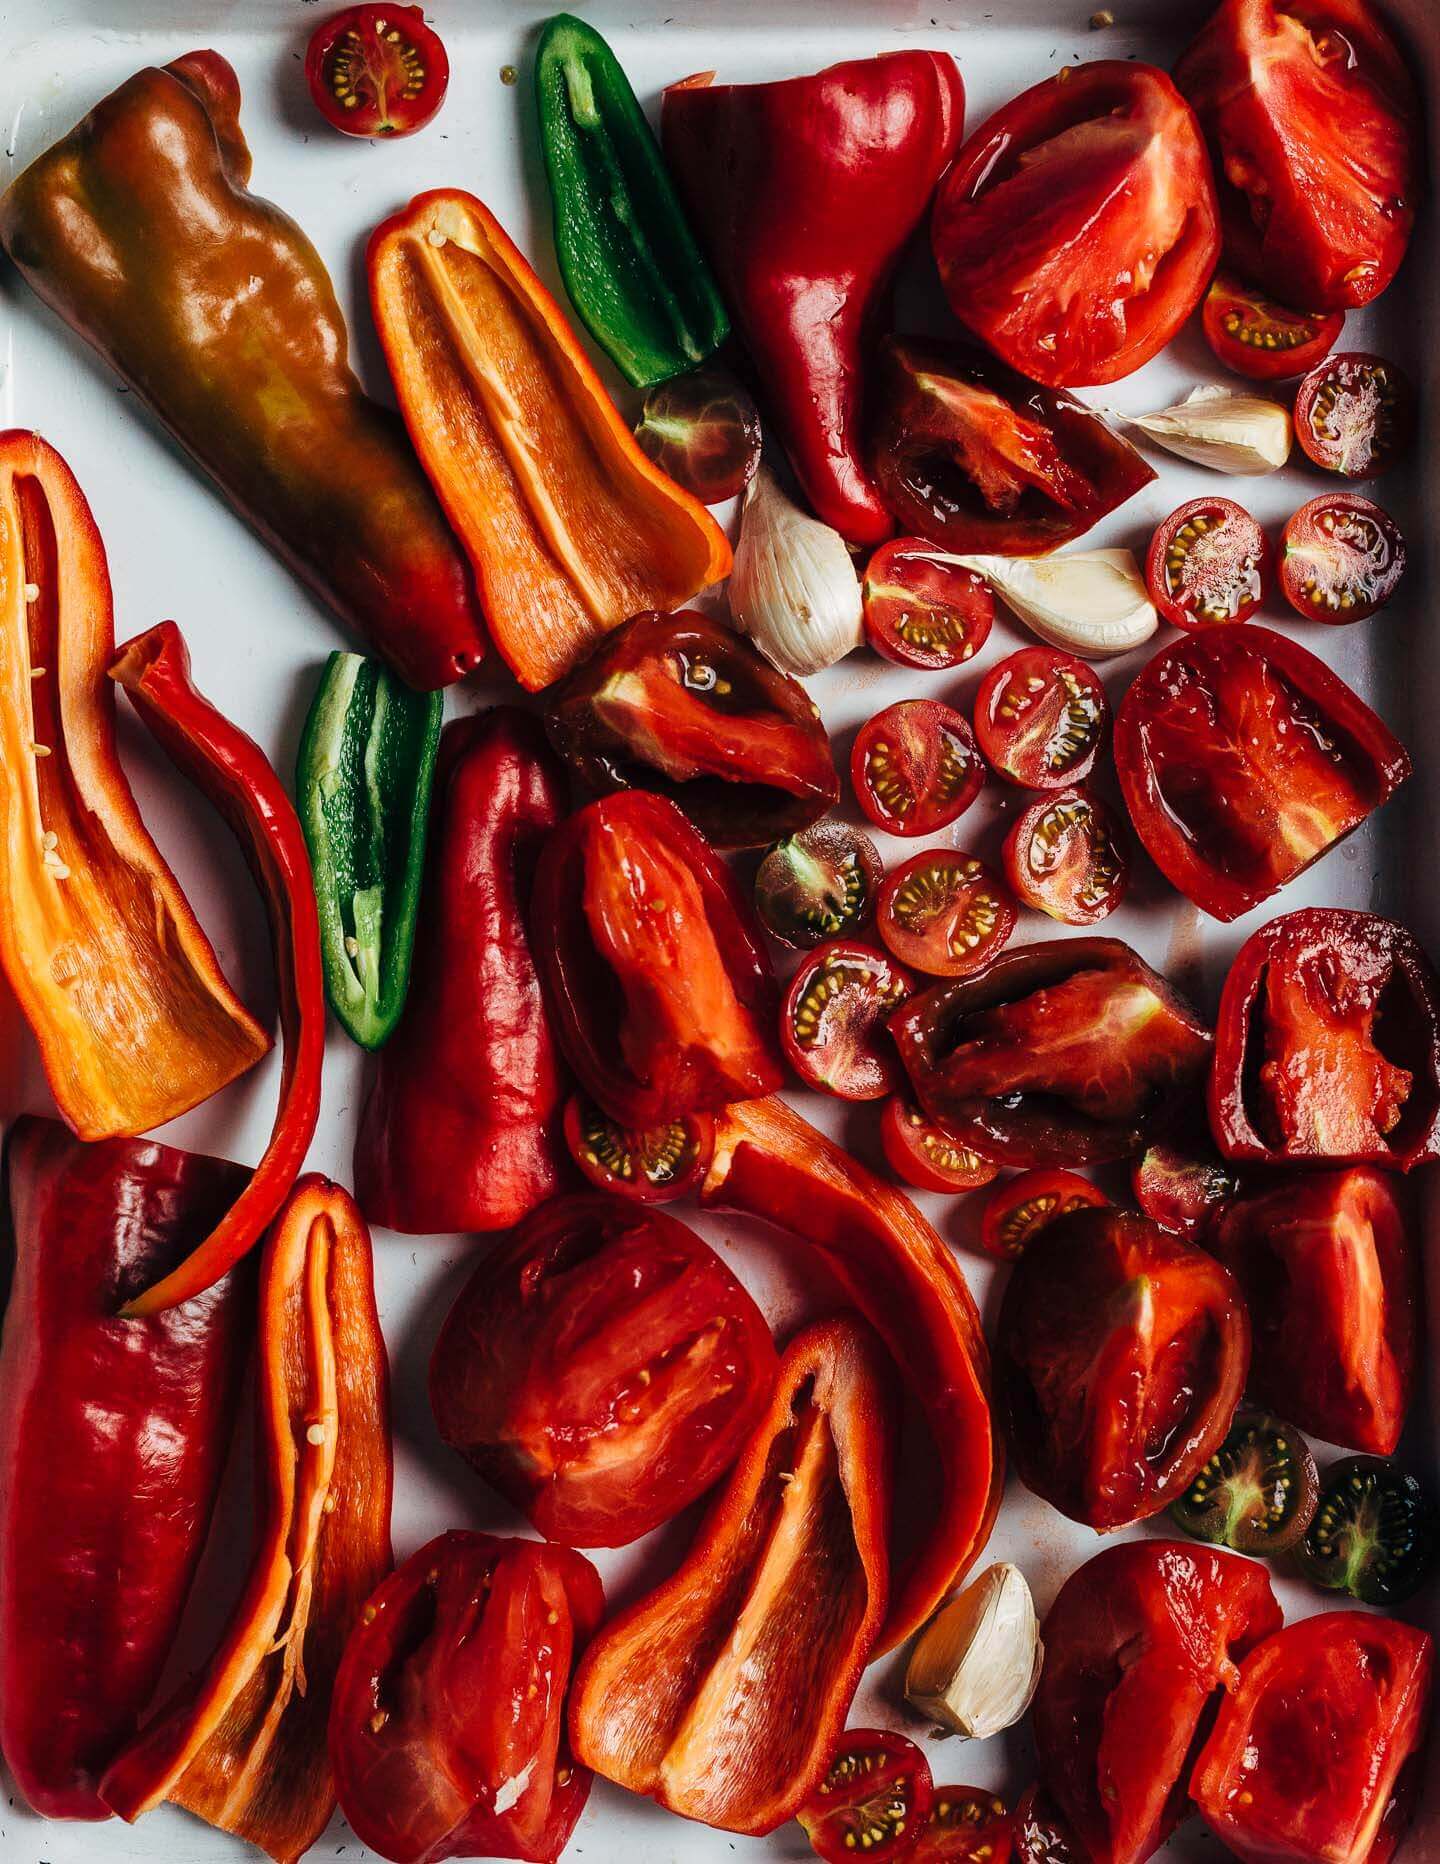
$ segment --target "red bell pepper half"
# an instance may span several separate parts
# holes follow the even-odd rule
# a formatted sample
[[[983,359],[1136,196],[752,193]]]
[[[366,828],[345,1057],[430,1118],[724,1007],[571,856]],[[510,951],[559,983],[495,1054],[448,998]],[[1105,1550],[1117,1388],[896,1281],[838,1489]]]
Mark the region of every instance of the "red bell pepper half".
[[[171,1270],[239,1194],[244,1168],[144,1140],[115,1139],[83,1145],[56,1122],[24,1116],[11,1127],[6,1152],[15,1269],[0,1352],[0,1749],[25,1799],[46,1818],[104,1819],[110,1815],[96,1784],[144,1715],[170,1651],[204,1541],[229,1444],[251,1331],[251,1279],[239,1269],[182,1306],[143,1318],[117,1318],[116,1307]]]
[[[436,819],[429,844],[412,981],[400,1024],[379,1055],[359,1125],[353,1160],[358,1201],[371,1222],[406,1233],[491,1231],[515,1224],[559,1187],[565,1151],[560,1128],[566,1079],[548,1029],[526,919],[539,850],[565,809],[565,774],[536,721],[510,706],[450,723],[442,735],[436,778]]]
[[[897,257],[927,210],[934,187],[960,144],[965,90],[949,55],[907,50],[839,63],[809,77],[742,86],[712,84],[710,73],[672,86],[663,94],[662,135],[666,155],[760,377],[761,391],[808,499],[820,517],[853,543],[877,543],[895,528],[865,459],[863,424],[865,350]]]

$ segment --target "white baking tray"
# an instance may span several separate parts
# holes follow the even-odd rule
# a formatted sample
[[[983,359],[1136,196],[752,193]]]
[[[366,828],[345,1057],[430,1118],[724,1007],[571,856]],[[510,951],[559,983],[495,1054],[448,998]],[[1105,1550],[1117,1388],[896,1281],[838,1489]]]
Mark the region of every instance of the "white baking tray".
[[[325,255],[351,323],[358,367],[374,392],[389,394],[364,306],[361,254],[369,228],[424,187],[459,185],[485,198],[559,296],[529,83],[535,25],[557,9],[551,0],[436,0],[430,11],[451,52],[451,89],[440,118],[416,138],[377,146],[331,133],[310,104],[299,61],[324,0],[0,0],[0,185],[135,69],[208,44],[239,70],[256,190],[292,211]],[[111,559],[121,640],[168,616],[183,625],[201,686],[258,739],[287,777],[319,665],[339,639],[332,621],[228,510],[109,372],[4,268],[0,280],[0,424],[36,427],[65,454],[90,498]],[[969,127],[1015,93],[1076,59],[1137,56],[1168,65],[1209,9],[1190,0],[1113,0],[1114,27],[1090,32],[1088,0],[583,0],[577,7],[609,37],[647,106],[669,80],[714,66],[725,79],[766,79],[905,44],[953,52],[966,80]],[[1256,924],[1305,902],[1378,907],[1410,920],[1440,958],[1440,902],[1433,823],[1440,804],[1440,645],[1433,617],[1437,508],[1424,439],[1411,464],[1381,485],[1413,548],[1413,565],[1400,596],[1378,618],[1350,629],[1294,628],[1281,607],[1263,617],[1319,653],[1375,704],[1411,747],[1418,775],[1382,814],[1269,905],[1228,929],[1204,920],[1142,863],[1132,902],[1108,923],[1212,1009],[1228,958]],[[448,1526],[520,1531],[522,1525],[436,1439],[425,1396],[427,1356],[442,1318],[477,1256],[469,1239],[379,1236],[376,1269],[396,1392],[396,1556]],[[241,992],[258,1008],[271,1004],[268,943],[255,892],[210,810],[162,764],[128,718],[122,743],[142,806]],[[50,1824],[29,1815],[8,1782],[0,1813],[2,1864],[78,1864],[145,1857],[195,1864],[250,1855],[248,1847],[167,1806],[130,1827]],[[725,1859],[740,1849],[798,1860],[810,1854],[797,1826],[753,1842],[685,1823],[599,1781],[566,1856],[640,1864]],[[861,652],[813,684],[843,758],[855,727],[884,703],[921,691],[969,704],[983,669],[1025,638],[1002,614],[984,654],[958,677],[905,673]],[[1155,522],[1204,488],[1231,492],[1273,528],[1322,485],[1301,468],[1236,485],[1159,455],[1160,479],[1086,539],[1143,550]],[[1382,349],[1429,383],[1437,296],[1434,226],[1422,224],[1399,280],[1374,311],[1351,317],[1344,346]],[[1042,1612],[1067,1573],[1101,1544],[1012,1482],[988,1558],[1010,1557],[1027,1573]],[[753,1286],[781,1330],[818,1301],[799,1253],[739,1220],[710,1221],[681,1206]],[[279,1072],[277,1058],[165,1133],[179,1143],[254,1162],[267,1135]],[[176,1675],[205,1655],[233,1596],[248,1537],[242,1501],[219,1532],[175,1660]],[[363,1077],[359,1051],[331,1030],[322,1121],[309,1163],[347,1182]],[[1146,369],[1089,400],[1133,413],[1164,405],[1216,372],[1194,325]],[[929,1750],[937,1779],[1018,1792],[1033,1774],[1028,1735],[1015,1731],[983,1744],[937,1743]],[[30,1041],[10,1004],[0,1010],[0,1114],[49,1104]],[[685,1543],[684,1521],[623,1554],[598,1556],[612,1599],[627,1597]],[[1440,98],[1440,21],[1435,0],[1390,0],[1433,100]],[[889,1658],[867,1676],[851,1718],[911,1727],[900,1705],[901,1660]],[[992,785],[952,835],[992,859],[1017,797]],[[876,1112],[796,1094],[807,1114],[874,1159]],[[1406,1864],[1440,1860],[1440,1792],[1432,1765],[1428,1802],[1407,1844]],[[1404,1446],[1412,1464],[1438,1475],[1433,1385]],[[899,295],[910,326],[948,327],[918,264]],[[450,716],[515,694],[490,670],[446,699]],[[919,1199],[949,1240],[964,1238],[978,1200]],[[1193,1820],[1171,1842],[1172,1856],[1222,1858],[1221,1847]],[[962,1249],[965,1270],[989,1320],[998,1282],[986,1260]],[[370,1857],[338,1818],[311,1857]],[[1282,1579],[1286,1612],[1304,1614],[1342,1601]],[[1116,700],[1153,647],[1103,669]],[[1057,935],[1050,922],[1026,914],[1018,942]],[[1433,1592],[1409,1613],[1438,1628]],[[879,837],[888,859],[914,848]]]

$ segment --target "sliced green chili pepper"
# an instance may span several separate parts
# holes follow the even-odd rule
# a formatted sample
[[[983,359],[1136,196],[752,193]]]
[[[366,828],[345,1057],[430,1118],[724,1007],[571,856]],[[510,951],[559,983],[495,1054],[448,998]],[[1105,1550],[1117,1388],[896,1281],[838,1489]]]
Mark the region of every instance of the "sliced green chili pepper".
[[[689,369],[712,355],[729,334],[729,320],[712,276],[686,220],[657,143],[630,84],[606,42],[586,22],[560,13],[544,27],[536,57],[536,87],[542,146],[553,204],[555,241],[566,290],[580,318],[630,382],[643,388]]]
[[[408,988],[430,800],[443,708],[442,694],[414,692],[374,660],[352,653],[332,653],[307,717],[299,751],[297,781],[299,813],[309,851],[319,912],[327,994],[338,1020],[357,1043],[371,1050],[381,1047],[396,1027]]]

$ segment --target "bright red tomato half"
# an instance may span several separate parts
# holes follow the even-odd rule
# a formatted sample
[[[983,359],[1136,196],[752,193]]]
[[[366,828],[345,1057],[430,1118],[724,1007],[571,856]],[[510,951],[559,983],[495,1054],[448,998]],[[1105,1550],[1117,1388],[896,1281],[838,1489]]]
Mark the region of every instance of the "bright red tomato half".
[[[816,1854],[827,1864],[849,1864],[861,1857],[893,1863],[911,1857],[932,1810],[932,1778],[927,1759],[914,1742],[892,1730],[848,1729],[841,1738],[824,1774],[796,1815]]]
[[[1269,543],[1255,518],[1233,501],[1219,496],[1192,500],[1171,513],[1154,531],[1144,567],[1149,595],[1162,616],[1175,626],[1187,629],[1242,622],[1249,619],[1265,598],[1274,565]]]
[[[989,1183],[998,1175],[999,1167],[983,1159],[931,1121],[902,1093],[888,1100],[881,1119],[881,1141],[886,1160],[897,1176],[914,1189],[947,1193],[963,1192]]]
[[[950,825],[972,805],[983,783],[984,770],[969,722],[959,713],[936,700],[903,700],[882,710],[862,726],[851,753],[851,781],[863,812],[879,827],[902,837],[920,837]]]
[[[1088,926],[1103,920],[1120,904],[1129,885],[1130,859],[1127,833],[1121,821],[1101,799],[1079,788],[1041,796],[1020,813],[1007,835],[1002,851],[1006,878],[1020,902],[1065,924]]]
[[[888,661],[922,670],[946,670],[970,660],[988,638],[994,620],[994,599],[987,581],[977,573],[950,561],[921,537],[896,537],[880,547],[868,561],[863,584],[864,624],[869,645]]]
[[[785,1057],[806,1085],[847,1100],[874,1100],[896,1091],[900,1077],[899,1061],[886,1027],[887,1017],[912,994],[913,980],[887,953],[856,941],[835,940],[821,946],[802,963],[792,979],[781,1008],[780,1037]]]
[[[407,137],[430,121],[442,106],[448,85],[449,65],[443,42],[426,21],[419,5],[362,4],[345,9],[322,22],[308,41],[304,70],[314,103],[332,126],[357,137]]]
[[[687,1194],[704,1179],[712,1157],[714,1140],[714,1120],[707,1114],[687,1115],[655,1127],[635,1130],[620,1126],[584,1095],[576,1093],[567,1104],[562,1125],[569,1154],[586,1178],[601,1191],[613,1192],[643,1203],[669,1203]]]
[[[1403,535],[1391,517],[1374,502],[1352,493],[1333,493],[1309,501],[1286,521],[1281,550],[1280,584],[1287,601],[1303,618],[1340,625],[1368,618],[1390,599],[1404,574],[1407,556]]]
[[[1078,658],[1047,646],[1023,648],[995,664],[984,677],[976,695],[974,715],[976,741],[987,762],[1004,780],[1023,788],[1053,790],[1082,781],[1091,771],[1109,728],[1109,708],[1103,686],[1094,671]]]
[[[1344,312],[1308,313],[1293,311],[1232,275],[1221,270],[1211,283],[1203,308],[1203,331],[1213,353],[1224,367],[1254,380],[1281,380],[1303,374],[1323,359],[1334,347],[1344,329]]]
[[[986,1201],[978,1237],[983,1250],[1001,1260],[1016,1261],[1045,1228],[1057,1219],[1080,1209],[1106,1207],[1109,1201],[1096,1185],[1075,1173],[1059,1168],[1026,1170],[996,1186]]]
[[[976,857],[961,851],[939,848],[918,852],[890,873],[882,885],[877,904],[876,925],[885,946],[901,962],[932,977],[959,977],[983,969],[1009,940],[1017,921],[1015,906],[998,875]]]
[[[984,1789],[960,1785],[936,1786],[930,1813],[910,1854],[909,1864],[1008,1864],[1012,1844],[1010,1820],[1004,1800]]]

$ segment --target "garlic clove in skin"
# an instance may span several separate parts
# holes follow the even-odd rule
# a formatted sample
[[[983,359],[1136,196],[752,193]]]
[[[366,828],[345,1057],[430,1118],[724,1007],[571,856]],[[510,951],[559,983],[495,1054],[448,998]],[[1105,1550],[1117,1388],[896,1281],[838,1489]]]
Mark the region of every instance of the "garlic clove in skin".
[[[1198,387],[1179,404],[1146,415],[1120,417],[1158,445],[1187,460],[1231,475],[1260,476],[1278,470],[1288,459],[1293,441],[1293,426],[1289,410],[1271,399],[1214,385]]]
[[[734,624],[782,671],[800,677],[826,669],[860,645],[864,637],[861,586],[847,548],[838,532],[799,508],[786,494],[773,473],[762,463],[757,469],[746,492],[728,594]]]
[[[946,1729],[967,1738],[984,1739],[1015,1724],[1028,1708],[1038,1685],[1044,1654],[1032,1595],[1021,1571],[1009,1563],[996,1563],[940,1608],[915,1641],[907,1672],[904,1694],[911,1706]]]
[[[1086,659],[1099,659],[1129,651],[1151,638],[1160,624],[1133,552],[1121,549],[1102,549],[1031,558],[978,555],[958,558],[963,565],[982,574],[1013,613],[1042,640]]]

